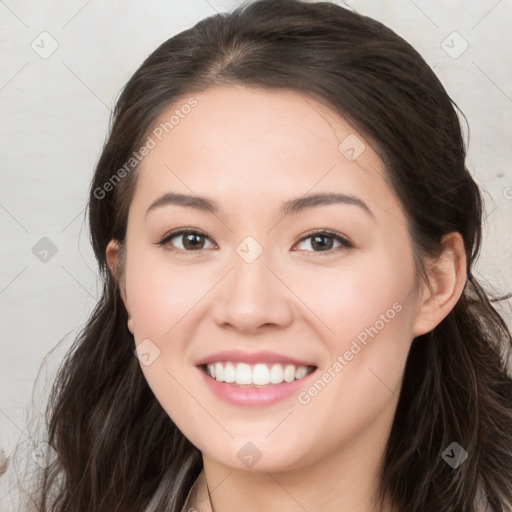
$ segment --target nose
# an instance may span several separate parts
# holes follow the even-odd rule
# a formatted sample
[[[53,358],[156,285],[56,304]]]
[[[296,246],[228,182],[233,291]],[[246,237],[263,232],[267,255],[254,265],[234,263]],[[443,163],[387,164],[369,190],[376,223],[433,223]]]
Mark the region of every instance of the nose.
[[[270,328],[286,328],[293,320],[294,311],[293,302],[294,296],[291,290],[286,285],[286,280],[280,273],[278,269],[271,268],[265,251],[251,264],[235,254],[232,260],[233,265],[231,270],[219,284],[213,304],[213,316],[216,323],[223,328],[230,328],[245,333],[253,333]]]

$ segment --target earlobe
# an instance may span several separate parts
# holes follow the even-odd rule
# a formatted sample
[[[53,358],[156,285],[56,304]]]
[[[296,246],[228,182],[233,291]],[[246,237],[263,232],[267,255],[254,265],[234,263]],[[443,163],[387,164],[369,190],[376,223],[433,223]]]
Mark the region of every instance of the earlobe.
[[[423,282],[423,292],[418,304],[418,308],[413,327],[413,336],[415,337],[431,331],[450,313],[462,294],[467,276],[466,266],[467,260],[462,237],[457,231],[444,236],[442,242],[444,249],[440,257],[427,268],[427,274],[431,289]]]

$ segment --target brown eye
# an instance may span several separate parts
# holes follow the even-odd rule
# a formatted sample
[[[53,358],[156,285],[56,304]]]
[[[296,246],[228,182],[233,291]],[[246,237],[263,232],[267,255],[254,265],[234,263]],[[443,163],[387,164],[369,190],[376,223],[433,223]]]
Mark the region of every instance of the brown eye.
[[[200,232],[195,230],[178,230],[167,235],[157,244],[161,246],[171,246],[169,250],[175,250],[185,252],[192,252],[206,248],[205,247],[205,241],[209,240],[207,236]],[[171,242],[173,239],[181,240],[181,247]]]
[[[342,235],[340,233],[328,231],[319,231],[302,238],[299,243],[301,243],[307,240],[311,240],[309,245],[313,250],[313,252],[334,252],[340,250],[353,248],[353,245]],[[336,242],[340,243],[337,247],[333,247]]]

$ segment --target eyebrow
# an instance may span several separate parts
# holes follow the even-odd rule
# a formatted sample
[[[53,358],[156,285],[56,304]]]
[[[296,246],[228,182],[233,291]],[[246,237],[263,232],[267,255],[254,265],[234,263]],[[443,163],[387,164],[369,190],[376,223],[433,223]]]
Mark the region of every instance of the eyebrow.
[[[301,197],[287,201],[281,206],[281,214],[286,215],[300,212],[314,207],[335,204],[341,204],[354,205],[359,207],[375,220],[375,217],[373,213],[364,201],[352,195],[340,193],[319,193]],[[172,192],[168,192],[155,200],[149,207],[146,212],[146,216],[154,209],[168,205],[176,205],[184,207],[188,207],[216,214],[220,211],[216,202],[208,198],[199,196],[194,196]]]

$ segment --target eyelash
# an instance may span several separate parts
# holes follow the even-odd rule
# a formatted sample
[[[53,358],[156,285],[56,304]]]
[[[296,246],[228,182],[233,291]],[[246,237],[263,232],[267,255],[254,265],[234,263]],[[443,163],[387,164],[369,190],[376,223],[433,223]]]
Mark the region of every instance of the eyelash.
[[[349,250],[354,248],[353,244],[345,237],[341,233],[331,230],[321,230],[308,233],[296,243],[299,243],[316,236],[322,236],[335,239],[341,243],[341,246],[323,251],[306,251],[308,252],[312,252],[320,256],[327,255],[331,255],[341,250]],[[171,240],[181,235],[194,234],[208,238],[205,234],[200,231],[193,229],[180,229],[166,234],[162,240],[156,243],[156,245],[163,247],[168,245]],[[200,253],[207,249],[189,250],[184,250],[171,247],[166,249],[177,253]]]

